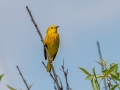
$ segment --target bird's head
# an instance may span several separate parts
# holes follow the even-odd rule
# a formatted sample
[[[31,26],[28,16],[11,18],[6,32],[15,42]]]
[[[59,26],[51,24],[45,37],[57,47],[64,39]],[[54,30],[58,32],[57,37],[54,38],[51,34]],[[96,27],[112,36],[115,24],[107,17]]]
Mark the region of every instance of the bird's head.
[[[57,28],[60,26],[52,25],[50,26],[48,27],[50,28],[48,28],[46,33],[57,33]]]

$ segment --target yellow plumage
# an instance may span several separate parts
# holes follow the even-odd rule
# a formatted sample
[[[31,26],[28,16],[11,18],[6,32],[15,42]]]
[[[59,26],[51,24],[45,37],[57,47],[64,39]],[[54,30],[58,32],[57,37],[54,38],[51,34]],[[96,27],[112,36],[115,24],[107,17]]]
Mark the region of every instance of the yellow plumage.
[[[46,60],[48,57],[48,61],[47,68],[46,68],[49,73],[51,70],[51,64],[49,63],[53,63],[52,62],[55,58],[58,50],[60,41],[59,34],[58,35],[57,30],[58,26],[54,25],[51,25],[47,30],[46,32],[46,36],[44,40],[44,44],[47,48],[49,54],[49,58],[44,47],[44,55]]]

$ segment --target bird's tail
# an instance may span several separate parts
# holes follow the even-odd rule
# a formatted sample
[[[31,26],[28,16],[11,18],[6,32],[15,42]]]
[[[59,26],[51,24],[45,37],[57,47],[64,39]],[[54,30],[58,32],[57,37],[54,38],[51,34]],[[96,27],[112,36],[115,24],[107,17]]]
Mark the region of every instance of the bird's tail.
[[[51,64],[49,60],[48,61],[47,66],[46,70],[47,68],[47,72],[50,72],[51,70]]]

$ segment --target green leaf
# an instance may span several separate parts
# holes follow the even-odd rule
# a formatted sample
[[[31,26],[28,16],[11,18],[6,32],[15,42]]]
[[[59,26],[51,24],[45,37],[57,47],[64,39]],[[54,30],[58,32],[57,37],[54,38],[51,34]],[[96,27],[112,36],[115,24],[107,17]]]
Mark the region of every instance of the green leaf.
[[[103,66],[101,62],[95,61],[96,62],[102,66]]]
[[[104,60],[100,59],[103,66],[106,67],[107,67],[106,64],[106,62]]]
[[[6,86],[11,90],[17,90],[12,87],[8,85]]]
[[[78,67],[80,68],[79,69],[83,71],[83,72],[89,76],[92,76],[88,71],[83,68]]]
[[[104,74],[109,71],[107,70],[103,70],[102,73]]]
[[[105,61],[101,59],[100,58],[100,62],[96,61],[96,62],[102,66],[104,66],[106,69],[107,67],[106,63],[110,60]]]
[[[100,90],[100,89],[97,79],[96,74],[94,69],[96,68],[94,68],[92,69],[94,77],[94,79],[93,77],[91,81],[93,89],[96,90]]]
[[[120,81],[120,79],[116,74],[112,73],[110,74],[112,77],[113,78],[116,80]]]
[[[117,74],[118,68],[118,66],[116,66],[112,72],[116,74]],[[111,65],[110,63],[110,67],[114,66],[115,64],[116,63],[112,63]]]
[[[115,88],[120,84],[116,84],[115,86],[114,84],[110,90],[115,90]]]
[[[86,80],[90,80],[95,76],[90,75],[85,78]]]
[[[102,78],[104,76],[99,74],[95,76],[98,78]]]
[[[0,82],[1,80],[4,75],[3,73],[1,76],[0,74]]]
[[[120,79],[120,72],[118,72],[117,75]]]
[[[92,84],[93,90],[99,90],[98,84],[96,80],[96,78],[92,78],[91,82]]]
[[[92,75],[91,77],[90,75],[85,78],[87,80],[90,80],[95,77]],[[104,76],[99,74],[95,76],[97,77],[95,78],[102,78]]]
[[[114,64],[116,65],[111,66],[109,70],[105,73],[103,77],[102,77],[100,82],[111,73],[114,69],[114,67],[115,69],[117,65],[118,67],[118,64]]]

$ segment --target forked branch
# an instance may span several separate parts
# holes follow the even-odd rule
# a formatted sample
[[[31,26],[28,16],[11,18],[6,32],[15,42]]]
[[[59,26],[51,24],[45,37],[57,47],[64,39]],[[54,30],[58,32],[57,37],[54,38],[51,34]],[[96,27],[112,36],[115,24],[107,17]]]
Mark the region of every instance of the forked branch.
[[[62,69],[60,69],[64,74],[66,82],[66,89],[68,90],[72,90],[69,86],[67,77],[68,73],[68,68],[66,72],[64,69],[64,61],[63,59],[63,63],[62,67],[61,65]]]

